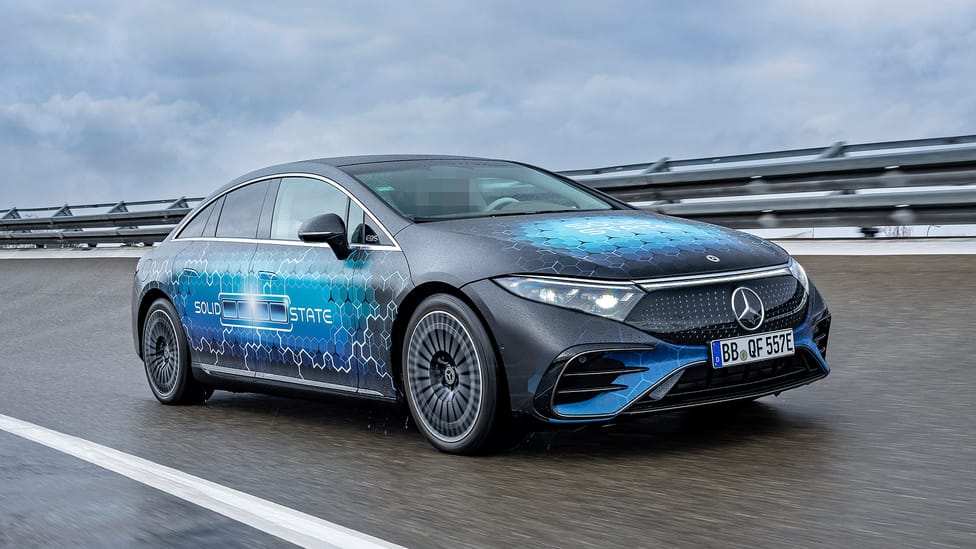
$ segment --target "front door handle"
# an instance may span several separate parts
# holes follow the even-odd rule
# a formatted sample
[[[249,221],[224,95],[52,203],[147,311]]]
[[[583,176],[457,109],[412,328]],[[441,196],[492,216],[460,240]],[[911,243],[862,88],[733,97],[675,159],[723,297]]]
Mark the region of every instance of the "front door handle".
[[[263,280],[272,281],[277,279],[280,277],[277,273],[266,271],[259,271],[258,274],[259,278]]]

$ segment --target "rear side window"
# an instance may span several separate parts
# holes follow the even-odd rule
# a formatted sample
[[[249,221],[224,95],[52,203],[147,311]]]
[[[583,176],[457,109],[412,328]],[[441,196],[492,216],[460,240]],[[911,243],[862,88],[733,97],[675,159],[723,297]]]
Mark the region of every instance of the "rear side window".
[[[219,201],[215,201],[198,213],[183,229],[179,234],[177,238],[191,238],[203,236],[205,228]]]
[[[245,186],[226,195],[216,230],[216,237],[237,238],[256,238],[259,219],[270,182],[265,181]]]
[[[221,213],[223,204],[225,197],[223,195],[213,203],[214,210],[209,219],[203,232],[203,237],[213,237],[215,234],[216,226]]]
[[[271,239],[297,241],[299,228],[304,221],[321,214],[334,213],[345,219],[347,209],[348,199],[345,194],[333,186],[322,181],[306,178],[283,178],[280,184],[274,208],[271,231]]]

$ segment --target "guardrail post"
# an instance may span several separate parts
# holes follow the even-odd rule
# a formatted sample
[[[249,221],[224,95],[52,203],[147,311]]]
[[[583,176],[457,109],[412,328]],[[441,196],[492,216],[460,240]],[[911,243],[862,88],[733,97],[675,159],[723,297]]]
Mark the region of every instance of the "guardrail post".
[[[61,217],[74,216],[67,204],[65,204],[56,211],[51,217]]]
[[[844,156],[844,151],[846,147],[846,142],[842,141],[837,141],[823,151],[818,157],[820,159],[827,159],[839,157]]]
[[[61,217],[72,217],[73,213],[67,204],[65,204],[60,208],[51,216],[52,218]],[[63,229],[62,233],[67,231],[74,232],[79,232],[82,230],[78,228],[72,228],[68,229]],[[60,247],[66,247],[63,239]],[[69,248],[72,245],[68,244]]]
[[[646,169],[639,173],[644,174],[650,174],[669,171],[668,164],[671,158],[667,157],[662,157]]]
[[[175,201],[169,206],[165,209],[176,209],[189,208],[187,200],[185,196],[183,196]]]
[[[105,213],[124,213],[129,211],[126,206],[125,201],[120,201],[107,212]]]

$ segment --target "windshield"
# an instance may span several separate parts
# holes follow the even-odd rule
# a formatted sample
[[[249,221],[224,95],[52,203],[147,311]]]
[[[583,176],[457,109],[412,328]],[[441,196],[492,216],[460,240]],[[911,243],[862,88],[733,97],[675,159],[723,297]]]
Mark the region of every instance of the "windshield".
[[[401,214],[413,221],[420,222],[462,218],[572,211],[613,210],[611,204],[560,179],[540,171],[523,166],[499,161],[463,160],[409,160],[345,166],[343,170],[357,178]]]

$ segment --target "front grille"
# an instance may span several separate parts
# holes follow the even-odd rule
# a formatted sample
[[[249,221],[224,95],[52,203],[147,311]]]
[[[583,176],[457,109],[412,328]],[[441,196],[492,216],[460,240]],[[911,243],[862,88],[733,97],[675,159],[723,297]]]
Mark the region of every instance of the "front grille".
[[[707,403],[740,397],[759,396],[783,390],[818,379],[826,375],[807,350],[798,347],[796,355],[748,364],[715,369],[707,362],[686,367],[672,388],[663,396],[652,393],[638,400],[627,412],[634,413],[652,411],[656,409]]]
[[[617,391],[627,389],[627,386],[613,383],[620,375],[646,371],[647,367],[635,366],[628,366],[604,352],[594,352],[577,356],[568,362],[556,385],[552,405],[569,404],[588,400],[602,393]]]
[[[663,340],[678,344],[691,345],[702,345],[717,339],[722,339],[750,334],[737,323],[731,307],[732,292],[739,287],[750,288],[760,296],[765,308],[765,320],[757,331],[770,331],[791,328],[800,323],[806,311],[807,295],[802,285],[791,274],[749,280],[653,290],[643,297],[628,317],[626,322]]]

